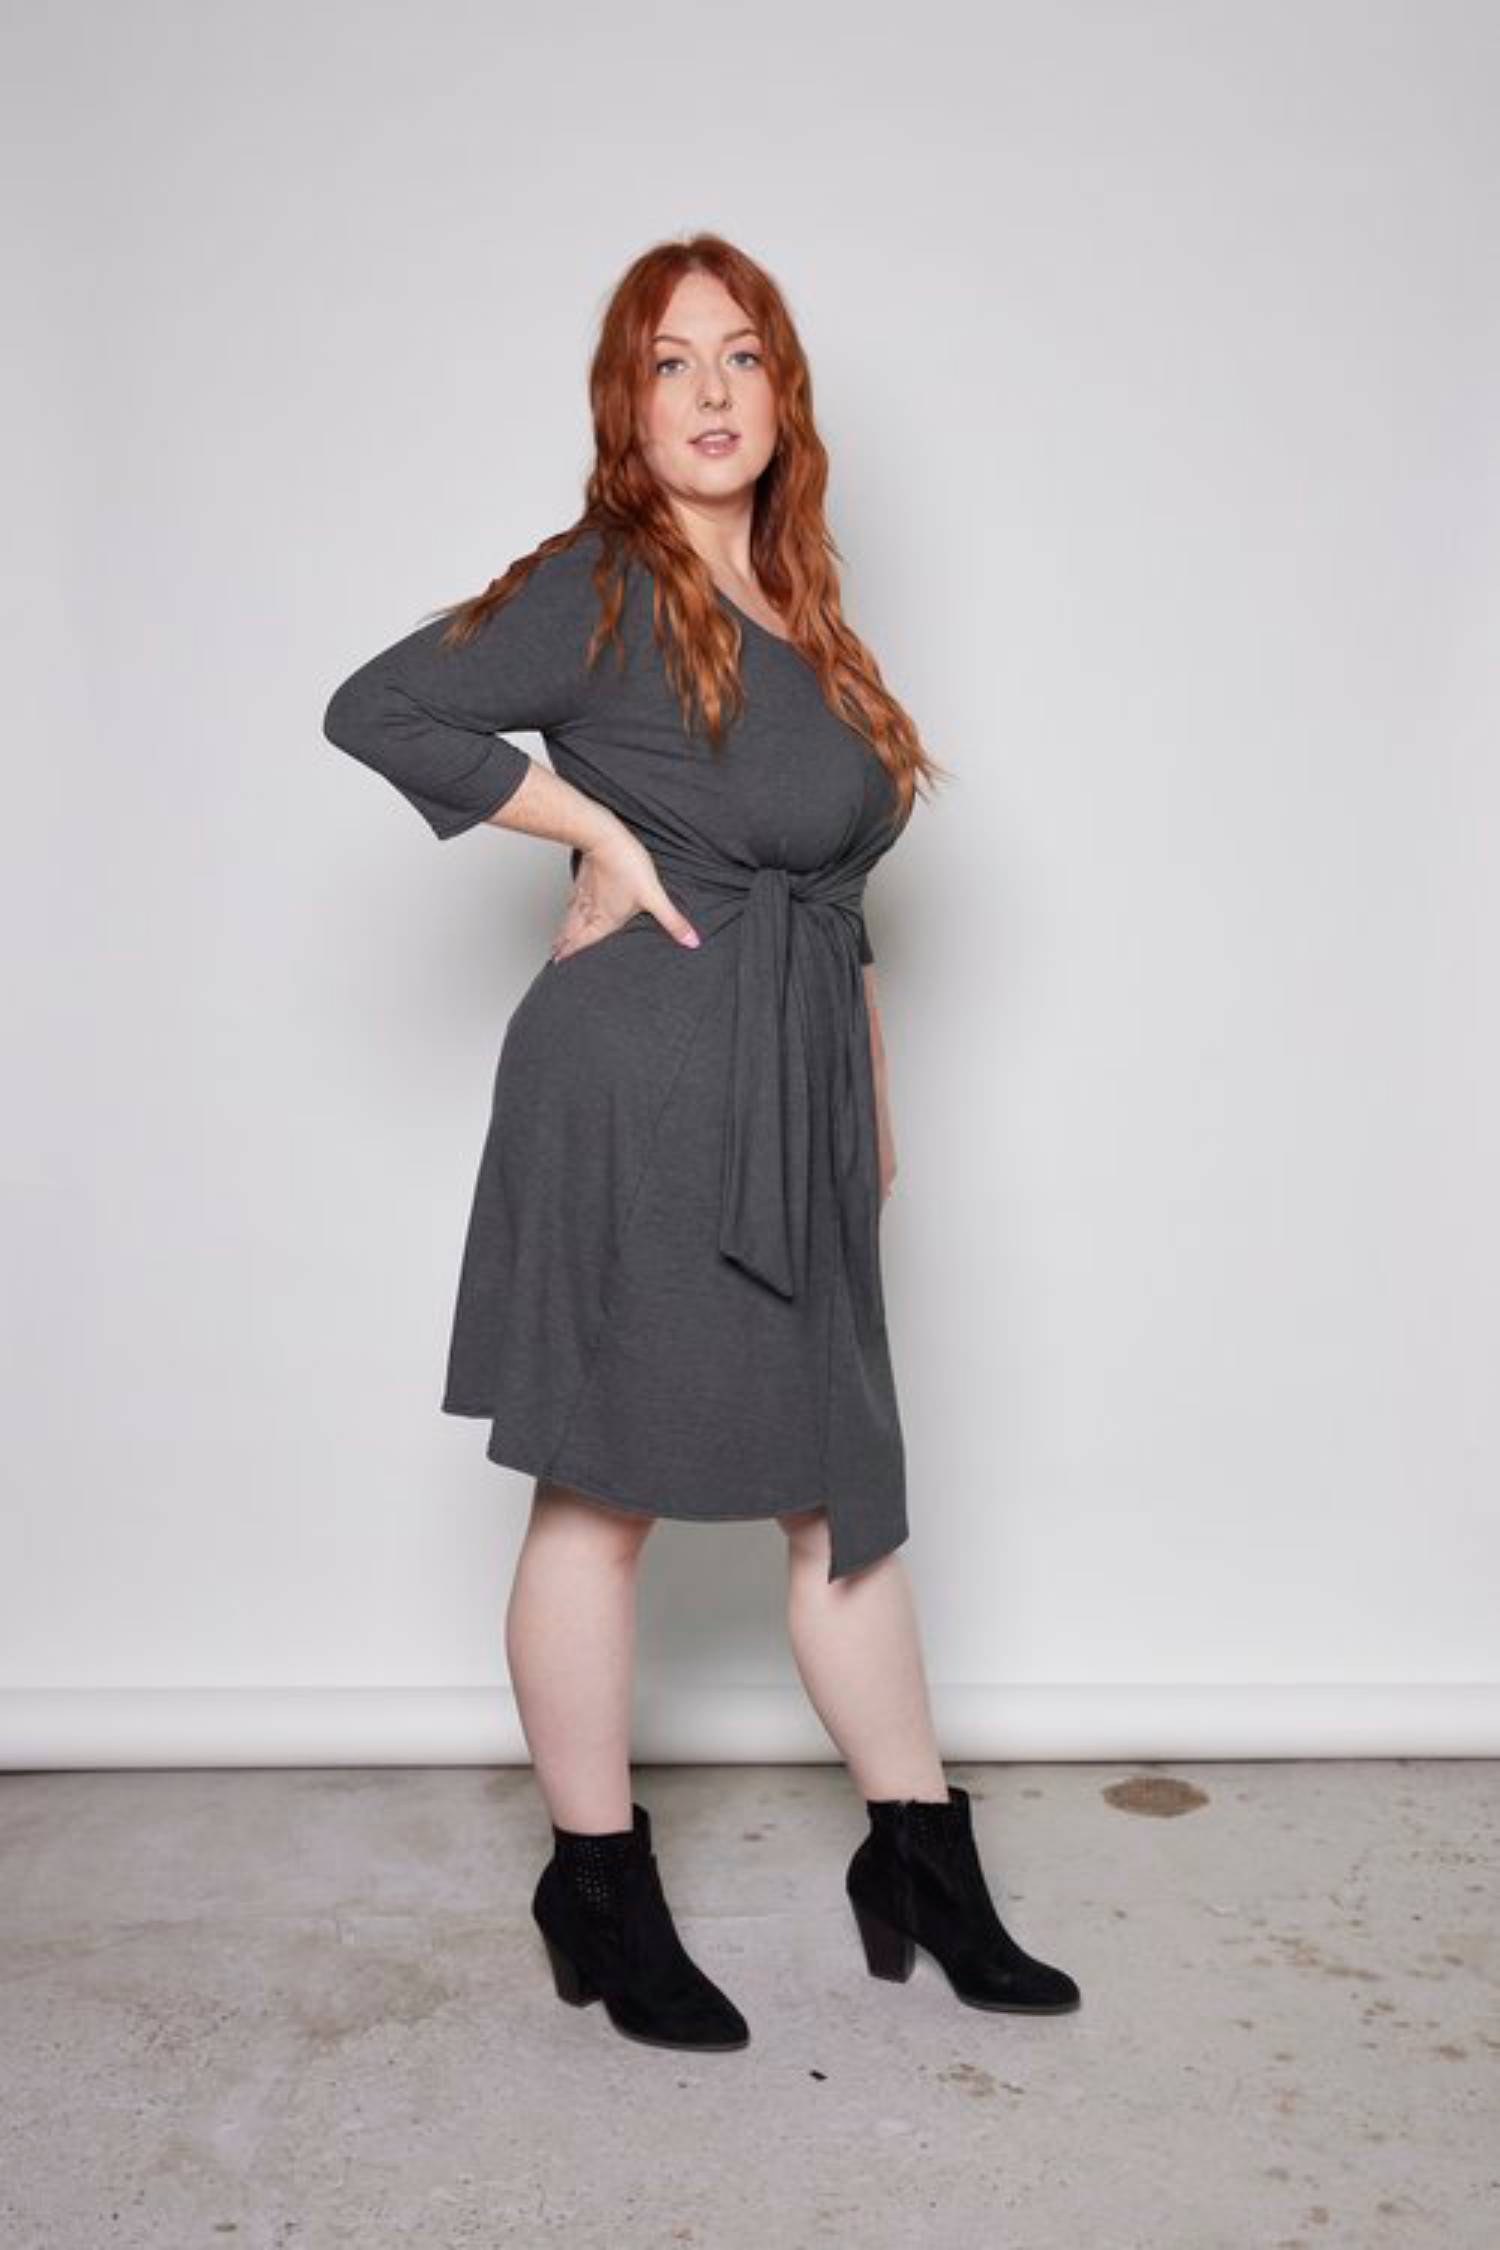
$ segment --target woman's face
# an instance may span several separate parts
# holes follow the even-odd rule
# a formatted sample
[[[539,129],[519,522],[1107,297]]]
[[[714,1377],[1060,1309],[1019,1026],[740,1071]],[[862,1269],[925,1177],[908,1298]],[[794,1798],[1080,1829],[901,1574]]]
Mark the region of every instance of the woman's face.
[[[641,421],[641,447],[650,468],[672,496],[701,512],[732,502],[738,513],[773,452],[777,434],[776,406],[765,364],[761,338],[735,300],[715,277],[700,272],[686,275],[676,287],[651,342]],[[713,432],[730,432],[729,441],[711,439]]]

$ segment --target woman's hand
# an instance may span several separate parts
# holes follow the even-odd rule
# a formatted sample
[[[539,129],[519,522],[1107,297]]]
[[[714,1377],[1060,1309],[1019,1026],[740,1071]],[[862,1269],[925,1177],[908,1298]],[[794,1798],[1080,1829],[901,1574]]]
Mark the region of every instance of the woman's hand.
[[[563,959],[611,936],[640,911],[650,912],[676,941],[695,947],[700,941],[694,928],[666,894],[648,850],[624,823],[616,821],[598,840],[583,849],[569,904],[562,924],[549,950],[552,961]]]

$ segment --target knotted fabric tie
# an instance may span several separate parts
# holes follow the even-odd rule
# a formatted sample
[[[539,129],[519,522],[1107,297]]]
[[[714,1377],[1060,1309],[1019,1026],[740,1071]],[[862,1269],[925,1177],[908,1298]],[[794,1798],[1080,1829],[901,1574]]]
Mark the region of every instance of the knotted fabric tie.
[[[655,841],[651,852],[666,882],[674,874],[714,901],[707,915],[689,914],[702,933],[739,920],[730,1074],[724,1128],[718,1249],[788,1300],[800,1299],[805,1288],[816,1087],[831,1080],[831,1137],[840,1223],[857,1327],[866,1336],[885,1323],[878,1262],[879,1161],[869,1023],[858,945],[868,862],[852,859],[807,871],[744,863]],[[822,1067],[808,1044],[829,1022],[836,1026],[836,1051]]]

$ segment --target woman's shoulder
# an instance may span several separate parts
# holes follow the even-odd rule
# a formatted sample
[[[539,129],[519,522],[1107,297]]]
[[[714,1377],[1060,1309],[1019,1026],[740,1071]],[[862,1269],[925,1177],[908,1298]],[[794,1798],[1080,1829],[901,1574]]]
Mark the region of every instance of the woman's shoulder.
[[[516,559],[529,564],[516,594],[529,596],[535,602],[568,604],[589,587],[599,552],[599,537],[591,526],[580,531],[566,530],[549,535]]]
[[[545,616],[567,627],[586,618],[591,626],[601,615],[601,599],[609,586],[612,570],[600,567],[608,553],[610,564],[622,574],[627,608],[641,572],[619,540],[609,543],[601,526],[586,524],[555,533],[538,544],[542,551],[516,594],[539,619]]]
[[[537,544],[541,555],[531,576],[538,578],[545,576],[556,585],[591,583],[606,552],[612,547],[612,559],[622,567],[630,568],[629,551],[618,538],[608,543],[602,526],[586,523],[562,528]]]
[[[653,646],[653,608],[650,578],[623,540],[595,524],[586,523],[549,535],[518,560],[535,557],[521,582],[493,613],[509,656],[518,646],[551,652],[553,660],[577,660],[587,681],[586,707],[593,713],[622,693],[632,696],[645,681],[656,678],[657,660]],[[617,601],[613,582],[618,572],[622,582]]]

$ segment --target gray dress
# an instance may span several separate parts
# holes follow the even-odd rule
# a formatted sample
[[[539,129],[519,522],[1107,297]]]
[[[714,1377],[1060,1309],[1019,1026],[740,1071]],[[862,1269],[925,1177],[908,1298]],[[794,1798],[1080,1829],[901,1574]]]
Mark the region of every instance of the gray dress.
[[[875,1096],[861,962],[873,959],[862,911],[866,874],[899,835],[896,786],[865,739],[830,711],[807,659],[720,595],[739,627],[746,708],[714,751],[705,733],[687,733],[653,633],[651,574],[631,562],[621,623],[625,663],[608,642],[591,672],[584,655],[599,609],[591,578],[600,538],[594,530],[545,560],[464,649],[442,649],[437,618],[367,662],[334,692],[323,722],[327,738],[394,784],[442,840],[463,834],[506,802],[531,761],[497,729],[539,730],[556,773],[614,811],[641,840],[702,945],[683,947],[644,909],[608,936],[538,969],[505,1028],[462,1259],[442,1410],[491,1422],[487,1458],[623,1508],[706,1523],[827,1507],[831,1579],[843,1578],[907,1538],[903,1444],[881,1288]]]

